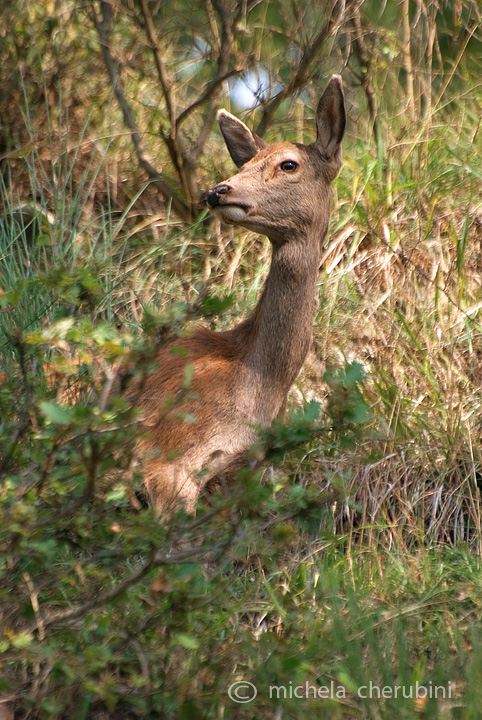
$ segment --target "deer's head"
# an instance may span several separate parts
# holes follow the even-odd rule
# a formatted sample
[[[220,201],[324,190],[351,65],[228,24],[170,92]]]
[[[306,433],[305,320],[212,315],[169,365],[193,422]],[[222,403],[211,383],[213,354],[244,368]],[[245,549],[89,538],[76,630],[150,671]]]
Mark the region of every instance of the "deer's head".
[[[336,176],[342,164],[341,141],[344,133],[345,119],[344,99],[341,80],[338,76],[332,76],[318,104],[316,121],[317,127],[317,138],[312,145],[283,142],[270,145],[249,130],[245,124],[225,110],[220,110],[218,114],[219,124],[231,157],[240,170],[237,174],[217,185],[208,194],[207,201],[209,205],[224,222],[237,224],[266,235],[275,243],[286,242],[295,236],[306,236],[308,228],[315,226],[321,236],[325,235],[328,223],[331,182]]]

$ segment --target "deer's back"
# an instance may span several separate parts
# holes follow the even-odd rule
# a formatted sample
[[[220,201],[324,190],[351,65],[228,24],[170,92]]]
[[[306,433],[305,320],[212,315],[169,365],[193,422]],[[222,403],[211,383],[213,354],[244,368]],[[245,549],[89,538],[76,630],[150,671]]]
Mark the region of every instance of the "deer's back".
[[[205,328],[198,328],[192,337],[178,340],[164,348],[157,354],[155,371],[132,383],[127,393],[140,411],[145,432],[142,444],[159,447],[165,459],[172,459],[180,453],[195,452],[196,448],[209,447],[222,438],[226,446],[231,443],[230,435],[237,441],[243,433],[243,425],[249,424],[249,408],[243,405],[243,393],[246,383],[246,369],[239,348],[239,342],[228,333],[215,333]]]

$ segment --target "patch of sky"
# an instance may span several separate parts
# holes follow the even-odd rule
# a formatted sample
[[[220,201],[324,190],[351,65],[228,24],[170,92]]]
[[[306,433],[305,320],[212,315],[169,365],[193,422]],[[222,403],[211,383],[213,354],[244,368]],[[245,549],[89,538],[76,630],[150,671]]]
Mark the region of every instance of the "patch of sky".
[[[238,111],[252,110],[268,100],[274,94],[280,90],[281,86],[273,85],[269,74],[263,67],[259,67],[247,70],[238,76],[233,77],[228,80],[229,95],[234,108]],[[211,63],[210,47],[202,38],[197,38],[191,48],[183,54],[182,62],[179,66],[178,74],[186,79],[191,78],[207,63]]]

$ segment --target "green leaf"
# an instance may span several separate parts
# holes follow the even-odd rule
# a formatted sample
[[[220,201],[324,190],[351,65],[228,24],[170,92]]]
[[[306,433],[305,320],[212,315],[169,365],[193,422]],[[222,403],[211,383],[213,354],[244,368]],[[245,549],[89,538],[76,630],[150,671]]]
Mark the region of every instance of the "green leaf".
[[[72,409],[66,409],[58,404],[47,401],[40,402],[41,413],[46,417],[46,419],[55,424],[64,425],[68,425],[71,423],[72,415]]]
[[[11,643],[14,648],[19,649],[24,649],[29,648],[33,641],[33,635],[30,633],[24,631],[19,633],[13,637]]]
[[[224,297],[224,298],[215,295],[206,297],[203,301],[201,307],[202,313],[208,316],[211,315],[220,315],[234,305],[235,296],[231,294]]]
[[[186,634],[182,633],[175,636],[177,643],[186,649],[195,650],[199,648],[199,642],[193,637]]]
[[[55,239],[53,236],[46,233],[42,233],[37,235],[35,239],[36,245],[40,247],[49,247],[55,245]]]
[[[343,384],[345,388],[350,388],[354,386],[358,383],[362,381],[364,377],[363,367],[359,362],[354,362],[346,365],[345,375],[344,379]]]
[[[194,372],[194,366],[191,362],[184,367],[183,375],[184,375],[182,387],[185,389],[189,389],[192,383],[193,376]]]

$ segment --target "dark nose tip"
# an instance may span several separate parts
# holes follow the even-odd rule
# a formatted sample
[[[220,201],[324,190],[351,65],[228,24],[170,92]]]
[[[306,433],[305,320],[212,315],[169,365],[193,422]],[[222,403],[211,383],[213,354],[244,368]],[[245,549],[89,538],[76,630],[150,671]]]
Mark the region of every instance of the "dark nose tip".
[[[207,202],[210,207],[214,208],[220,205],[220,196],[227,194],[229,191],[229,185],[224,183],[216,186],[208,192],[207,198]]]

